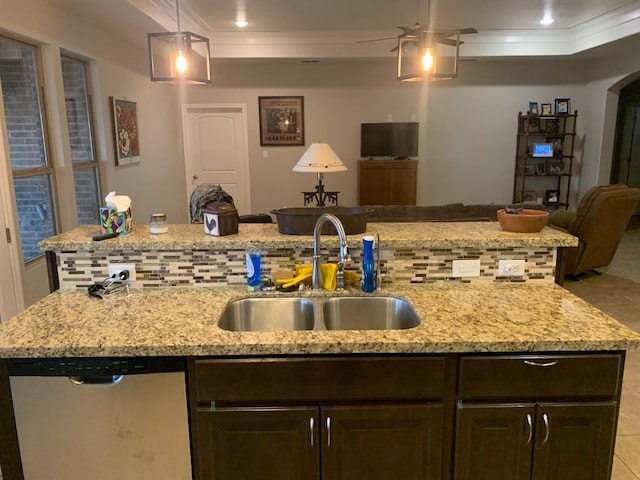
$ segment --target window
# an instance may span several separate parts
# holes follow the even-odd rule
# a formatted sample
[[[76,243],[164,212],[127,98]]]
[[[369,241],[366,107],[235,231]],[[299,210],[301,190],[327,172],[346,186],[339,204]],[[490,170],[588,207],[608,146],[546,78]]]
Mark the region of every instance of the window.
[[[34,46],[15,40],[0,36],[0,75],[8,136],[8,140],[24,261],[28,262],[42,255],[37,245],[39,241],[57,233],[58,229],[56,210],[54,172],[49,158],[46,134],[46,120],[41,93],[39,50]]]
[[[99,165],[95,155],[88,76],[88,67],[87,63],[63,54],[61,58],[66,111],[72,160],[76,201],[78,216],[78,224],[83,225],[92,225],[99,224],[99,209],[101,198]]]

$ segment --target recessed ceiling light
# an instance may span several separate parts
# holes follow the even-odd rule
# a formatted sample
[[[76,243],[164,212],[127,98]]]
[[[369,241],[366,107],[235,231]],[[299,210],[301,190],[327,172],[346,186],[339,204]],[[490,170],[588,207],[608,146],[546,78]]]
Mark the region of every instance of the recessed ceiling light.
[[[245,20],[237,20],[234,22],[237,27],[243,28],[248,26],[248,22]]]
[[[540,21],[541,24],[546,26],[547,25],[551,25],[554,21],[554,19],[549,15],[544,15],[546,16],[542,19]]]

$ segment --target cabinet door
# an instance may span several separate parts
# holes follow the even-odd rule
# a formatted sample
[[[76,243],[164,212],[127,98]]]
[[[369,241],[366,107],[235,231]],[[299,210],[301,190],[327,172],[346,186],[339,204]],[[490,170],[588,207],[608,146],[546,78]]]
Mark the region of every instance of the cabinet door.
[[[459,405],[457,413],[457,428],[455,440],[454,480],[495,480],[499,479],[526,480],[530,479],[535,419],[535,404],[466,404]]]
[[[553,404],[543,403],[539,405],[537,414],[535,448],[532,480],[597,480],[610,478],[615,436],[615,420],[617,408],[616,402],[604,402],[602,403],[572,403]]]
[[[442,462],[443,413],[441,405],[394,405],[392,406],[322,407],[323,444],[322,449],[323,480],[352,480],[356,479],[379,480],[388,480],[392,479],[413,480],[440,479]]]
[[[198,480],[248,480],[319,479],[319,439],[318,408],[302,407],[298,408],[228,408],[211,411],[198,411],[197,416],[198,439],[196,472]]]

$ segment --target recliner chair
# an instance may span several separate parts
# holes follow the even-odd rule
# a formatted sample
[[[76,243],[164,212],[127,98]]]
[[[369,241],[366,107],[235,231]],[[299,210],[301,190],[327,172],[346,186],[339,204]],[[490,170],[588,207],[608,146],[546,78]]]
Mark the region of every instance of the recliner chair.
[[[628,224],[640,201],[640,188],[631,188],[623,184],[614,184],[603,186],[596,186],[588,190],[579,203],[576,212],[561,210],[555,212],[550,216],[548,225],[563,230],[579,238],[579,245],[574,248],[566,248],[563,253],[564,259],[565,275],[574,276],[592,270],[609,265],[612,260]]]

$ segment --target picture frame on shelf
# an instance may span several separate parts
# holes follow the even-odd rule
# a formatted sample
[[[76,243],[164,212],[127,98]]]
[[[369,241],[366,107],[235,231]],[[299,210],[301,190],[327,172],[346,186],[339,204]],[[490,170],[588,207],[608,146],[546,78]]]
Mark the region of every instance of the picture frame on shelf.
[[[538,117],[536,116],[528,116],[524,121],[524,131],[528,133],[538,133],[539,131],[540,122]]]
[[[551,103],[542,103],[541,106],[541,115],[545,116],[546,115],[552,115],[552,107]]]
[[[568,98],[556,98],[555,101],[555,111],[556,115],[566,115],[570,113],[570,99]]]
[[[549,204],[555,204],[559,203],[559,197],[560,193],[559,190],[546,190],[545,201]]]
[[[301,146],[305,145],[304,118],[304,96],[261,96],[259,99],[259,108],[260,142],[260,146]]]
[[[539,175],[545,175],[546,173],[546,167],[545,162],[540,162],[536,164],[536,174]]]
[[[552,133],[550,134],[558,133],[560,127],[559,123],[558,118],[553,117],[547,118],[540,119],[539,126],[539,131],[542,133]]]
[[[536,191],[526,190],[523,192],[522,199],[522,203],[536,203]]]
[[[539,113],[538,102],[529,102],[529,114],[532,115],[539,115]]]
[[[535,173],[534,166],[533,164],[527,163],[524,166],[524,174],[529,175],[531,175]]]
[[[554,175],[559,175],[563,173],[564,173],[564,163],[560,160],[552,160],[547,162],[546,168],[547,174]]]

